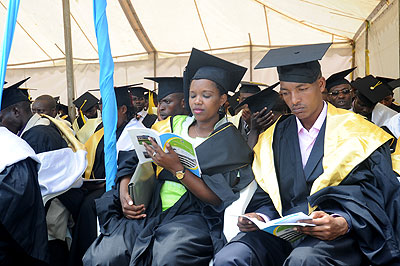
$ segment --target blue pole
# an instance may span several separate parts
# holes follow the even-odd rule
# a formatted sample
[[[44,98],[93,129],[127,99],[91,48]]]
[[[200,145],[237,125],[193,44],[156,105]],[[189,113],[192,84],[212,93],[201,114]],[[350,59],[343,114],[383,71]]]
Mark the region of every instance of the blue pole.
[[[106,182],[106,191],[110,190],[114,184],[117,170],[116,132],[117,124],[117,106],[113,83],[114,65],[111,52],[108,30],[108,24],[106,14],[106,8],[107,4],[106,0],[93,0],[95,29],[98,46],[100,69],[100,77],[99,82],[103,108],[102,113],[102,117],[104,129],[104,144],[105,160]]]
[[[0,108],[2,99],[4,82],[6,73],[7,65],[12,44],[18,12],[20,0],[10,0],[7,12],[7,20],[5,26],[3,38],[2,49],[1,61],[0,70],[0,84],[2,85],[0,91]]]

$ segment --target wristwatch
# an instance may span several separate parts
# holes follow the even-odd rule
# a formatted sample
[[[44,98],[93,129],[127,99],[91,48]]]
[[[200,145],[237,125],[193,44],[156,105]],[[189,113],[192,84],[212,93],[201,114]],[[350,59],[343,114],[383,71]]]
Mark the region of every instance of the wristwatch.
[[[178,180],[182,180],[184,178],[185,174],[185,167],[184,169],[176,172],[175,175]]]

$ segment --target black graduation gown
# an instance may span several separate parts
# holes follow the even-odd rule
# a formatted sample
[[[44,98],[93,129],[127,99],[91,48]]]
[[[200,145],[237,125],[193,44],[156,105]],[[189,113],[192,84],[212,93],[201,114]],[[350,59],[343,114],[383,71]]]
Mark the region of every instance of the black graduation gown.
[[[37,178],[37,163],[31,159],[28,158],[5,168],[0,174],[0,265],[47,265],[48,261],[47,230],[45,219],[45,212]]]
[[[82,265],[82,258],[87,249],[96,238],[97,236],[97,217],[95,203],[95,199],[101,197],[105,191],[105,184],[91,183],[89,182],[82,187],[84,195],[80,209],[78,218],[75,223],[70,252],[68,265],[75,266]],[[92,171],[97,179],[105,179],[104,146],[104,135],[99,142],[96,149],[95,159]],[[117,140],[118,140],[123,130],[127,124],[127,122],[117,128],[116,135]],[[103,122],[96,128],[96,132],[102,128],[103,128]]]
[[[209,138],[196,148],[202,173],[202,178],[209,188],[214,191],[222,201],[221,206],[213,206],[200,201],[189,190],[169,209],[162,211],[161,206],[160,191],[165,180],[178,181],[172,174],[165,170],[159,174],[151,202],[146,211],[147,218],[139,220],[130,220],[125,218],[122,213],[119,197],[119,186],[103,195],[96,203],[102,233],[91,246],[86,253],[83,260],[85,265],[207,265],[215,253],[227,242],[222,232],[223,224],[223,215],[225,208],[238,198],[240,190],[247,186],[254,178],[250,165],[252,161],[252,152],[235,127],[229,122],[229,127],[219,132],[226,124],[215,130],[216,134]],[[118,177],[132,174],[138,162],[137,156],[119,163]],[[119,160],[123,160],[125,156],[120,153]],[[240,178],[236,177],[240,174]]]
[[[154,124],[157,119],[157,115],[153,114],[147,114],[142,121],[142,124],[147,128],[151,128],[153,124]]]
[[[400,218],[400,185],[392,169],[388,142],[380,147],[361,163],[352,170],[339,186],[327,187],[309,196],[312,182],[323,173],[322,161],[324,152],[324,145],[325,123],[321,129],[306,165],[303,170],[301,162],[301,155],[299,149],[296,122],[293,115],[278,123],[275,130],[273,145],[274,156],[282,203],[282,214],[286,215],[300,211],[308,213],[308,202],[312,206],[319,206],[319,210],[329,213],[336,213],[342,215],[351,227],[350,236],[356,239],[364,256],[375,265],[391,265],[395,263],[399,263],[400,255],[399,245],[400,241],[400,226],[398,222]],[[248,207],[247,212],[255,211],[266,214],[273,219],[279,217],[269,196],[263,190],[258,189]],[[244,240],[236,239],[240,242],[245,242],[255,249],[258,257],[262,257],[266,249],[259,246],[255,240],[252,244],[252,239],[248,238]]]

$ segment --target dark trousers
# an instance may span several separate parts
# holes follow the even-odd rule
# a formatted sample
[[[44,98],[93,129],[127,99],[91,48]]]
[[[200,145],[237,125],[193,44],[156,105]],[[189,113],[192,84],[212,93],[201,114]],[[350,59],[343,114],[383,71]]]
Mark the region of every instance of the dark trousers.
[[[295,266],[308,265],[361,265],[363,257],[356,242],[349,234],[332,241],[324,241],[308,236],[292,247],[289,243],[285,241],[261,231],[246,233],[240,233],[227,245],[218,253],[216,254],[214,264],[215,266],[224,265],[252,265],[256,266],[261,265],[291,265]]]

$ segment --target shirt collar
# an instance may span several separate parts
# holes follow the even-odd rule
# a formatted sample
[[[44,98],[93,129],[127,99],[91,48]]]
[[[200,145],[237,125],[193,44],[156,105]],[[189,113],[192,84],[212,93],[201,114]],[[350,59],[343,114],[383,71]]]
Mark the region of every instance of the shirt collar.
[[[324,102],[323,108],[317,119],[313,125],[310,129],[311,130],[306,130],[303,126],[300,120],[296,117],[297,126],[298,130],[298,133],[303,130],[307,131],[308,132],[312,130],[313,129],[320,131],[321,128],[326,118],[327,114],[327,105],[325,101]]]

